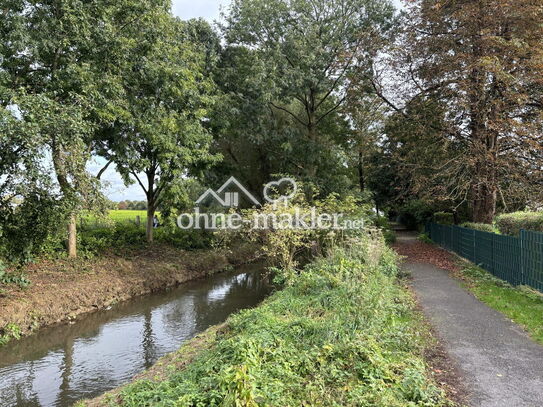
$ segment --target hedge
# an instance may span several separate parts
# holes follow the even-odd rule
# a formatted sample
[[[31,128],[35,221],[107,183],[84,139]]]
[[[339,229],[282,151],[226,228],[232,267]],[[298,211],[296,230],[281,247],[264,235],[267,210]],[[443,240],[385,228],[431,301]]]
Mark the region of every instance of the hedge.
[[[479,223],[467,222],[460,225],[463,227],[480,231],[492,233],[497,233],[501,232],[494,226],[489,224]]]
[[[528,230],[532,231],[543,232],[543,212],[515,212],[517,213],[505,214],[498,216],[495,221],[498,228],[502,234],[514,236],[519,236],[521,230]]]

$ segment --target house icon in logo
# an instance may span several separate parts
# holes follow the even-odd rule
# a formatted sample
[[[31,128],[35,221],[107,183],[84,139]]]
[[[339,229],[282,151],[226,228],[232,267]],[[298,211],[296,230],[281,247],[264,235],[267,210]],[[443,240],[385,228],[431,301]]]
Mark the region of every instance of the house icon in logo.
[[[218,203],[224,207],[231,208],[236,208],[240,205],[240,191],[244,195],[246,199],[256,206],[261,206],[260,202],[234,177],[231,177],[216,191],[209,189],[200,196],[196,202],[198,206],[207,199],[211,197]],[[239,192],[233,192],[227,191],[234,187],[239,191]]]

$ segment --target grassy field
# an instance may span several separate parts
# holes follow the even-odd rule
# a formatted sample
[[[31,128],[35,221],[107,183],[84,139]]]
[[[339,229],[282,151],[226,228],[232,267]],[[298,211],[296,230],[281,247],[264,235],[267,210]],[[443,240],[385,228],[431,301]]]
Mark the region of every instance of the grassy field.
[[[147,218],[147,212],[144,210],[110,210],[105,218],[91,214],[86,214],[81,217],[82,221],[88,225],[94,225],[107,226],[109,222],[120,223],[135,223],[138,216],[140,217],[140,221],[142,225],[145,225]]]
[[[147,217],[147,212],[144,210],[112,210],[108,212],[108,217],[114,221],[118,222],[122,222],[135,221],[138,215],[142,222],[142,223],[146,221]]]
[[[464,282],[465,287],[472,292],[480,300],[496,310],[504,314],[516,323],[524,327],[533,339],[543,345],[543,294],[540,293],[527,287],[513,287],[504,281],[498,279],[482,269],[467,263],[461,272],[460,276]]]

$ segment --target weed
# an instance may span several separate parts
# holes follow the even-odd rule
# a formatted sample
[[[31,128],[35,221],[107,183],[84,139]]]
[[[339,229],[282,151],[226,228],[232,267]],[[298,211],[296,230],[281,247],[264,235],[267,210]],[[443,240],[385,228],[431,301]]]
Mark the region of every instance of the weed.
[[[13,323],[9,323],[2,329],[0,329],[0,346],[7,344],[10,340],[15,339],[20,339],[21,335],[21,329],[18,325]]]

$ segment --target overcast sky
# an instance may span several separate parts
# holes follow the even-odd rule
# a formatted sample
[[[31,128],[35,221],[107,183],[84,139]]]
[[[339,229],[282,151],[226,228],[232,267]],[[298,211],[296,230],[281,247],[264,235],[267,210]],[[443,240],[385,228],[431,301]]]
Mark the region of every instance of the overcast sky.
[[[172,9],[174,14],[184,19],[203,17],[204,18],[211,22],[219,18],[221,7],[226,7],[230,2],[230,0],[173,0],[173,5]]]
[[[211,22],[219,19],[221,11],[225,9],[231,0],[173,0],[173,4],[172,9],[174,14],[184,19],[188,19],[201,17]],[[126,188],[120,177],[116,172],[112,165],[104,175],[102,179],[109,184],[106,193],[109,198],[115,201],[128,200],[145,200],[145,196],[140,186],[136,184]],[[89,166],[90,173],[97,174],[104,163],[104,159],[95,159]],[[393,0],[398,7],[402,0]]]

